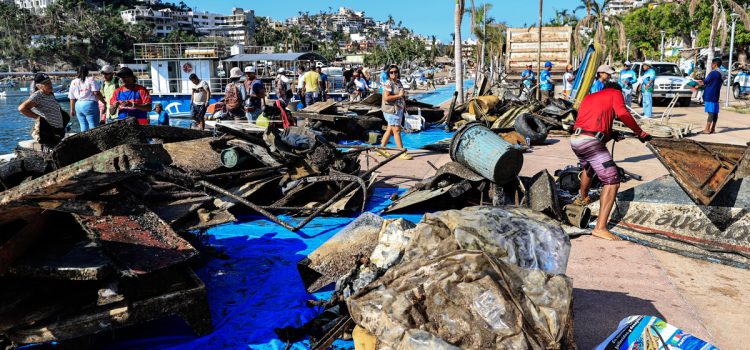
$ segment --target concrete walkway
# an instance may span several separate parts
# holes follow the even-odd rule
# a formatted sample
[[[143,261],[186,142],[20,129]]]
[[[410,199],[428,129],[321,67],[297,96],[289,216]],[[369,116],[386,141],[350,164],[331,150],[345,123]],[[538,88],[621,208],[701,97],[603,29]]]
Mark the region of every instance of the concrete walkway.
[[[750,271],[688,258],[624,241],[611,242],[587,236],[572,240],[572,250],[567,273],[574,281],[576,341],[581,349],[591,349],[613,332],[620,320],[628,316],[641,314],[657,316],[723,349],[745,349],[749,347],[740,340],[746,335],[750,322]],[[381,179],[386,185],[406,187],[435,172],[427,161],[439,166],[451,160],[448,155],[419,150],[409,151],[415,158],[410,161],[397,160],[381,169]],[[615,150],[615,159],[621,167],[645,177],[643,182],[631,181],[621,187],[629,188],[667,174],[666,170],[644,145],[636,140],[629,139],[618,143]],[[551,137],[547,145],[535,147],[533,151],[525,154],[522,175],[531,176],[543,168],[551,172],[567,165],[574,165],[578,162],[571,150],[568,137]],[[721,111],[717,134],[692,136],[697,140],[724,143],[745,144],[750,138],[750,115]],[[693,123],[695,132],[701,131],[706,122],[702,105],[684,108],[675,108],[673,120],[682,123]],[[659,115],[664,107],[655,107],[655,115]]]

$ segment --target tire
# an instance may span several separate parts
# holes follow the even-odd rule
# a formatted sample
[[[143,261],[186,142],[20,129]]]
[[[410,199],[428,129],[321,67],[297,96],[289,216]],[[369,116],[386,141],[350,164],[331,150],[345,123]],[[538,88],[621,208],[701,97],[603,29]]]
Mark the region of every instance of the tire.
[[[732,90],[733,96],[735,100],[740,99],[740,88],[739,84],[735,84],[732,86]]]
[[[524,137],[530,139],[532,145],[539,145],[545,143],[548,133],[548,128],[542,121],[530,114],[524,113],[517,117],[514,127],[516,131]]]
[[[691,103],[691,98],[689,97],[684,97],[679,99],[679,103],[681,107],[689,107]]]

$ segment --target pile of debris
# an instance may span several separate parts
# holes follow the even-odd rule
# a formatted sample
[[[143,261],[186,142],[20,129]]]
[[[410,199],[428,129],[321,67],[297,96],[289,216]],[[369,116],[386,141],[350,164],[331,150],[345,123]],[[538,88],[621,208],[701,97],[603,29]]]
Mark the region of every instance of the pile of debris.
[[[402,219],[385,220],[370,213],[361,217],[299,263],[300,274],[310,293],[336,280],[335,293],[330,301],[309,303],[325,307],[321,315],[299,328],[288,327],[275,330],[282,341],[293,342],[310,335],[312,349],[326,349],[337,337],[353,333],[355,343],[368,342],[377,348],[406,349],[480,349],[501,347],[512,349],[545,348],[574,349],[572,318],[572,282],[565,274],[570,248],[569,238],[558,225],[539,220],[543,215],[527,209],[506,207],[470,207],[462,210],[452,210],[428,214],[416,225]],[[336,264],[321,264],[322,261],[336,261]]]
[[[294,113],[295,117],[304,117],[307,121],[307,126],[320,133],[329,140],[337,142],[348,140],[358,140],[373,144],[377,143],[377,139],[386,123],[381,108],[382,95],[378,93],[373,93],[363,100],[355,102],[348,101],[338,102],[332,101],[318,102]],[[445,113],[443,109],[437,108],[431,105],[414,100],[406,99],[406,113],[420,120],[419,127],[409,127],[410,130],[419,130],[427,123],[436,123],[442,121]]]
[[[396,157],[398,153],[360,174],[359,154],[370,149],[363,147],[344,152],[309,130],[293,127],[282,130],[270,128],[262,135],[253,135],[225,129],[220,137],[209,132],[164,126],[139,125],[133,118],[67,137],[48,154],[29,154],[0,165],[0,279],[4,303],[0,310],[0,345],[18,345],[71,339],[171,315],[179,315],[200,335],[211,330],[205,287],[189,267],[199,253],[192,243],[197,240],[186,232],[236,220],[235,215],[245,213],[260,214],[295,232],[319,214],[363,210],[376,169]],[[274,211],[307,216],[298,222],[280,219]]]

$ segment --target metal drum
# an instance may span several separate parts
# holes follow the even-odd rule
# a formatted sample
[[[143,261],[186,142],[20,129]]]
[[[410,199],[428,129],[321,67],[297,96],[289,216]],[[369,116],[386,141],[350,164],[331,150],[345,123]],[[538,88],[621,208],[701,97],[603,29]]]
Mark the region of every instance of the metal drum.
[[[469,123],[456,132],[451,142],[450,155],[452,160],[460,163],[486,178],[498,184],[505,184],[514,180],[521,170],[523,163],[522,151],[516,148],[501,137],[480,123]]]

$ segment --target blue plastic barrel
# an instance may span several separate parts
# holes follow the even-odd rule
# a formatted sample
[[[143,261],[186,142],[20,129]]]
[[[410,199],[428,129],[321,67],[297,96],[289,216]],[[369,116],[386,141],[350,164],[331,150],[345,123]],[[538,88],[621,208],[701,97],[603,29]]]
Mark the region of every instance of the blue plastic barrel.
[[[456,161],[497,184],[505,184],[515,180],[523,165],[523,153],[485,126],[476,122],[472,122],[459,129],[452,139],[450,147],[451,160]]]

